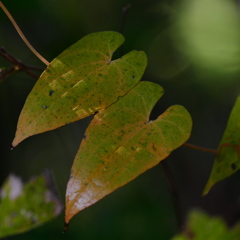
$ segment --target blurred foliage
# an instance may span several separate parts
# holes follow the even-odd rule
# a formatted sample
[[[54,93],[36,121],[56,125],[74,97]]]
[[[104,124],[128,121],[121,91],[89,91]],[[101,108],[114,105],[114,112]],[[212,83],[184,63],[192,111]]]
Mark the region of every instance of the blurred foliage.
[[[1,223],[0,228],[0,238],[4,237],[27,231],[44,223],[50,220],[59,215],[62,209],[62,206],[55,192],[54,184],[51,177],[50,172],[46,172],[45,175],[41,175],[25,184],[24,185],[20,178],[19,178],[14,175],[10,175],[4,184],[0,192],[0,213],[1,211],[0,220]]]
[[[154,119],[170,105],[178,103],[186,107],[193,117],[193,130],[190,142],[206,147],[217,148],[225,128],[232,107],[239,93],[239,83],[238,54],[239,44],[238,15],[239,7],[232,1],[197,1],[145,0],[68,0],[25,0],[21,1],[3,1],[31,43],[49,62],[65,49],[88,33],[108,30],[119,31],[121,24],[121,12],[123,7],[130,3],[131,7],[126,14],[123,34],[127,40],[122,47],[125,53],[133,49],[144,50],[147,54],[149,61],[143,80],[160,83],[166,91],[150,117]],[[178,229],[168,186],[161,169],[158,165],[142,175],[132,182],[107,197],[95,205],[83,211],[73,219],[68,232],[62,236],[63,216],[29,232],[8,238],[17,240],[40,239],[125,239],[170,239]],[[25,141],[12,151],[9,151],[9,146],[13,139],[19,115],[27,96],[35,83],[34,79],[24,73],[16,73],[0,84],[0,130],[1,142],[0,147],[1,171],[0,178],[1,184],[11,171],[25,180],[47,168],[52,169],[63,202],[71,165],[90,118],[71,124],[57,130],[35,136]],[[239,171],[231,177],[217,184],[205,198],[200,197],[209,176],[214,158],[211,154],[184,148],[175,151],[167,161],[176,179],[180,200],[182,219],[192,207],[200,207],[211,213],[221,215],[231,225],[239,218],[240,206],[239,200],[240,188],[236,183],[240,177]],[[25,64],[45,67],[26,47],[3,12],[0,12],[0,45]],[[0,68],[8,68],[12,65],[0,57]]]
[[[179,11],[176,15],[176,27],[173,33],[176,37],[176,46],[180,47],[182,51],[190,57],[197,66],[208,68],[213,71],[226,72],[235,72],[240,70],[240,20],[239,11],[233,1],[217,0],[183,0],[179,7]]]
[[[206,240],[204,239],[213,240],[239,240],[240,232],[240,224],[238,223],[234,228],[230,229],[229,230],[225,223],[220,217],[212,217],[207,214],[202,212],[198,210],[199,211],[193,210],[189,215],[187,225],[184,230],[183,233],[173,238],[172,240]]]

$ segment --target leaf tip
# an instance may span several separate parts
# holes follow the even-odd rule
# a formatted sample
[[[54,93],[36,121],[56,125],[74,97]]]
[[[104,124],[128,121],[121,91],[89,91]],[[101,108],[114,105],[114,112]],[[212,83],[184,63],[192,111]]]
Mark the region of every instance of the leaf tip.
[[[15,147],[26,138],[28,137],[18,134],[18,132],[17,132],[14,139],[13,140],[11,146],[10,150],[11,148],[11,150]]]
[[[15,148],[20,142],[21,141],[17,141],[16,138],[17,137],[15,137],[12,143],[9,148],[10,150],[14,150],[12,149]]]
[[[203,197],[207,195],[215,183],[210,179],[209,179],[203,191],[202,196]]]

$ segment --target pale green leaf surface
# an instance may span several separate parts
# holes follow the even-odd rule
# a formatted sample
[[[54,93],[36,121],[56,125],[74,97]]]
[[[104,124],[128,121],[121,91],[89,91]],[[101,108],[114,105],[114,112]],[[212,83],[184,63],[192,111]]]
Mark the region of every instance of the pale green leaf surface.
[[[93,204],[105,196],[121,186],[127,183],[148,169],[154,166],[169,155],[171,151],[179,147],[189,138],[192,124],[190,115],[184,107],[177,105],[170,107],[154,121],[149,121],[149,116],[154,105],[163,94],[163,90],[159,85],[149,82],[140,82],[136,87],[131,90],[124,96],[119,98],[119,101],[115,103],[108,108],[97,113],[86,131],[86,137],[82,142],[79,150],[75,158],[72,168],[71,176],[67,187],[65,221],[67,225],[71,218],[79,211]]]
[[[240,169],[240,97],[238,97],[233,108],[228,121],[224,134],[221,141],[219,145],[219,151],[218,155],[215,160],[210,177],[206,186],[203,195],[207,194],[214,184],[230,176]]]
[[[25,184],[21,180],[21,179],[13,175],[10,175],[4,184],[0,192],[0,238],[24,232],[36,227],[54,218],[59,215],[62,209],[62,206],[58,198],[55,193],[52,180],[48,172],[47,174],[41,175]]]
[[[145,53],[140,51],[132,51],[119,59],[111,61],[112,55],[117,48],[124,42],[124,38],[120,33],[114,32],[100,32],[90,34],[84,37],[65,51],[52,61],[46,70],[42,74],[29,95],[22,110],[18,123],[15,139],[12,143],[13,147],[29,136],[51,130],[81,119],[109,106],[117,100],[119,96],[123,95],[137,84],[141,78],[146,67],[147,61]]]
[[[219,217],[211,217],[204,213],[196,210],[191,212],[188,218],[187,225],[185,228],[184,232],[171,239],[174,240],[239,240],[240,234],[239,236],[240,230],[240,224],[236,225],[233,229],[228,229],[224,221]]]

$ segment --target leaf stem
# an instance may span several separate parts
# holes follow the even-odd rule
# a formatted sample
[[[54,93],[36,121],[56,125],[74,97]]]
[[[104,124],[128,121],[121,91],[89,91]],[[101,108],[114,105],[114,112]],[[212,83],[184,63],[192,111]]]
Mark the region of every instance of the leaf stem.
[[[7,9],[2,2],[1,0],[0,2],[0,6],[7,16],[15,28],[19,35],[27,46],[37,57],[38,58],[47,66],[49,65],[49,62],[42,56],[37,52],[29,42],[19,27],[14,19],[10,13]]]
[[[207,148],[203,147],[188,143],[184,143],[183,146],[197,150],[210,153],[218,155],[216,154],[218,154],[218,150],[212,149]]]
[[[176,217],[177,224],[180,230],[181,226],[182,228],[183,223],[181,211],[180,204],[180,198],[178,192],[176,181],[173,175],[169,166],[166,161],[167,160],[165,160],[161,162],[161,165],[164,173],[167,180],[170,191],[171,192],[173,205]]]

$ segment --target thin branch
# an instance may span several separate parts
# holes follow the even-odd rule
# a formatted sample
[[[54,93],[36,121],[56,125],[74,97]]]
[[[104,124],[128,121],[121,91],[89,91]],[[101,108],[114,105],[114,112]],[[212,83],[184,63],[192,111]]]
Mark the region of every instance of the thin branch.
[[[181,226],[182,228],[183,223],[181,211],[180,204],[180,198],[178,192],[176,181],[166,161],[167,160],[165,160],[161,162],[161,165],[164,173],[167,180],[170,191],[172,198],[173,205],[176,217],[177,224],[180,230]]]
[[[29,65],[25,64],[21,61],[13,56],[2,47],[0,47],[0,55],[4,57],[5,59],[14,64],[18,64],[28,69],[32,70],[41,71],[41,72],[45,70],[45,68],[36,66]]]
[[[13,64],[15,66],[12,66],[11,71],[9,73],[13,73],[17,71],[21,70],[25,72],[29,75],[36,79],[37,79],[40,77],[28,70],[34,70],[43,71],[44,69],[39,67],[31,66],[25,64],[8,53],[4,48],[0,47],[0,55]],[[8,73],[9,70],[10,69],[8,69],[6,73]],[[6,74],[8,75],[10,74]]]
[[[0,69],[0,83],[2,82],[11,75],[15,73],[15,72],[19,70],[15,68],[17,67],[15,66],[11,66],[10,68],[4,69]]]
[[[7,9],[2,2],[1,0],[0,2],[0,6],[8,17],[11,22],[22,39],[29,49],[41,60],[44,64],[48,66],[49,64],[49,62],[42,56],[37,52],[29,42],[19,27],[14,19],[10,13]]]
[[[218,155],[216,154],[218,154],[218,150],[212,149],[207,148],[195,145],[188,143],[184,143],[183,146],[197,150],[210,153]]]

